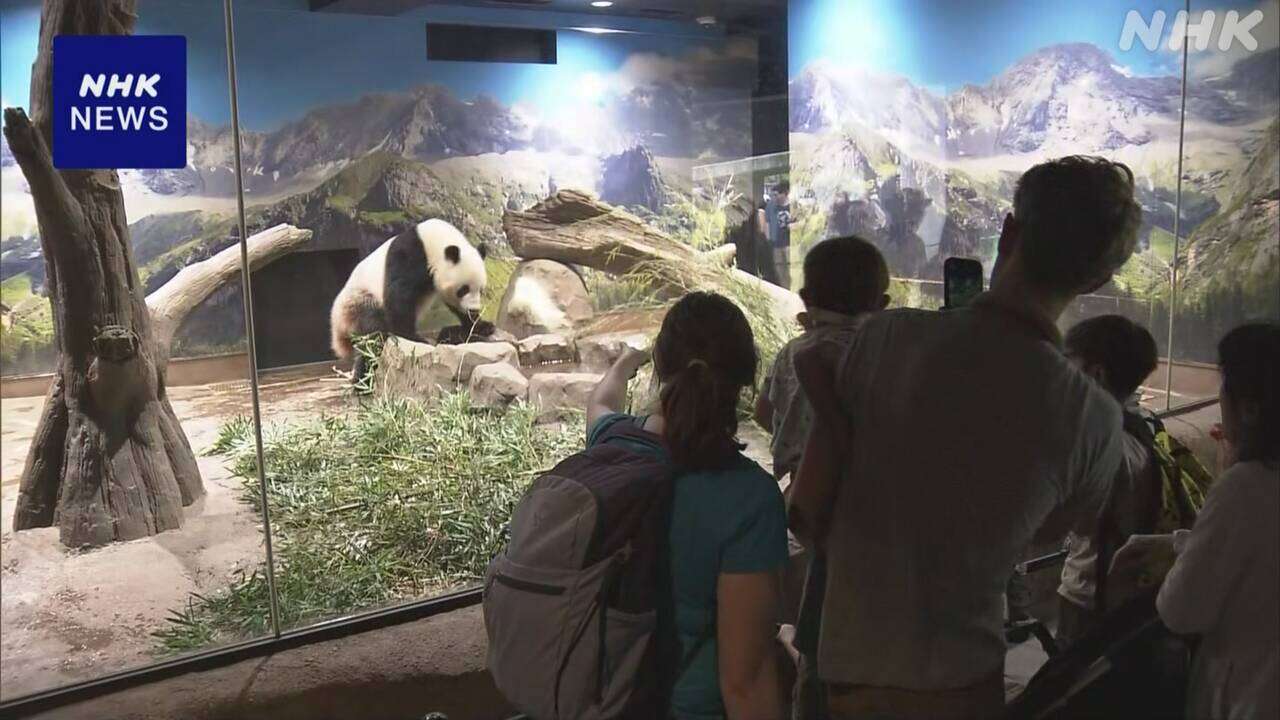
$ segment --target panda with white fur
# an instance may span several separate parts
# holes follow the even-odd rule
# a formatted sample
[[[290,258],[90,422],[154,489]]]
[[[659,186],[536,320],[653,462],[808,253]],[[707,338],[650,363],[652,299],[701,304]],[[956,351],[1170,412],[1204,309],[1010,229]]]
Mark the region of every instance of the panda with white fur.
[[[349,359],[356,355],[352,342],[355,337],[371,334],[391,334],[421,342],[416,327],[420,313],[433,296],[439,296],[462,325],[441,332],[440,342],[461,341],[471,337],[486,337],[493,334],[493,325],[479,319],[487,278],[484,246],[474,247],[460,231],[446,221],[430,218],[388,240],[359,262],[333,303],[331,314],[332,346],[338,358]],[[363,357],[356,357],[352,382],[360,382],[367,370]]]

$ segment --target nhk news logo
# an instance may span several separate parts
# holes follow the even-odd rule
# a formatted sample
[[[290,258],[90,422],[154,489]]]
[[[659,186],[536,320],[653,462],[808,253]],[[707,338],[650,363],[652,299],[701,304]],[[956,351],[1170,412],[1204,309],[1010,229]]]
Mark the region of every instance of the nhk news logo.
[[[186,38],[181,36],[59,36],[54,39],[53,60],[53,153],[55,166],[61,169],[141,168],[181,168],[186,166]]]

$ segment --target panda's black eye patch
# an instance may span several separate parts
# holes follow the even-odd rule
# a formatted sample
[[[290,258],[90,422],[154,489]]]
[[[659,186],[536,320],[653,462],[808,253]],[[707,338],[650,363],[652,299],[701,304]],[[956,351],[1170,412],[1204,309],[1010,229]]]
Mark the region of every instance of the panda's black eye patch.
[[[471,290],[469,285],[462,285],[457,291],[457,297],[461,299],[468,295]]]
[[[445,248],[444,253],[446,260],[456,265],[460,260],[460,251],[457,245],[450,245]]]

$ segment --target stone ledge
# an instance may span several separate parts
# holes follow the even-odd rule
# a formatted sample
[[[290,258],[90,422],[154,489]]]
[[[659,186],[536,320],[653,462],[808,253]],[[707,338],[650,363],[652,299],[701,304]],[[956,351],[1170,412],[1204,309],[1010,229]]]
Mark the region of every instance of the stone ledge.
[[[244,661],[209,671],[188,674],[29,716],[39,720],[258,720],[347,720],[351,719],[416,720],[431,712],[443,712],[452,720],[496,720],[514,714],[494,686],[486,668],[487,645],[481,608],[477,606]]]

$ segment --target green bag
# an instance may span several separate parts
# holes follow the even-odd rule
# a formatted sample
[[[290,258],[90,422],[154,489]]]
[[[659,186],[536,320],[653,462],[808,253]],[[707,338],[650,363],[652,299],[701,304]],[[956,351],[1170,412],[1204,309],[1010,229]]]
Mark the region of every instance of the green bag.
[[[1154,458],[1163,480],[1162,502],[1155,530],[1156,533],[1170,533],[1175,530],[1191,528],[1206,499],[1214,478],[1190,449],[1167,431],[1159,419],[1148,415],[1145,420],[1151,431],[1151,446]]]

